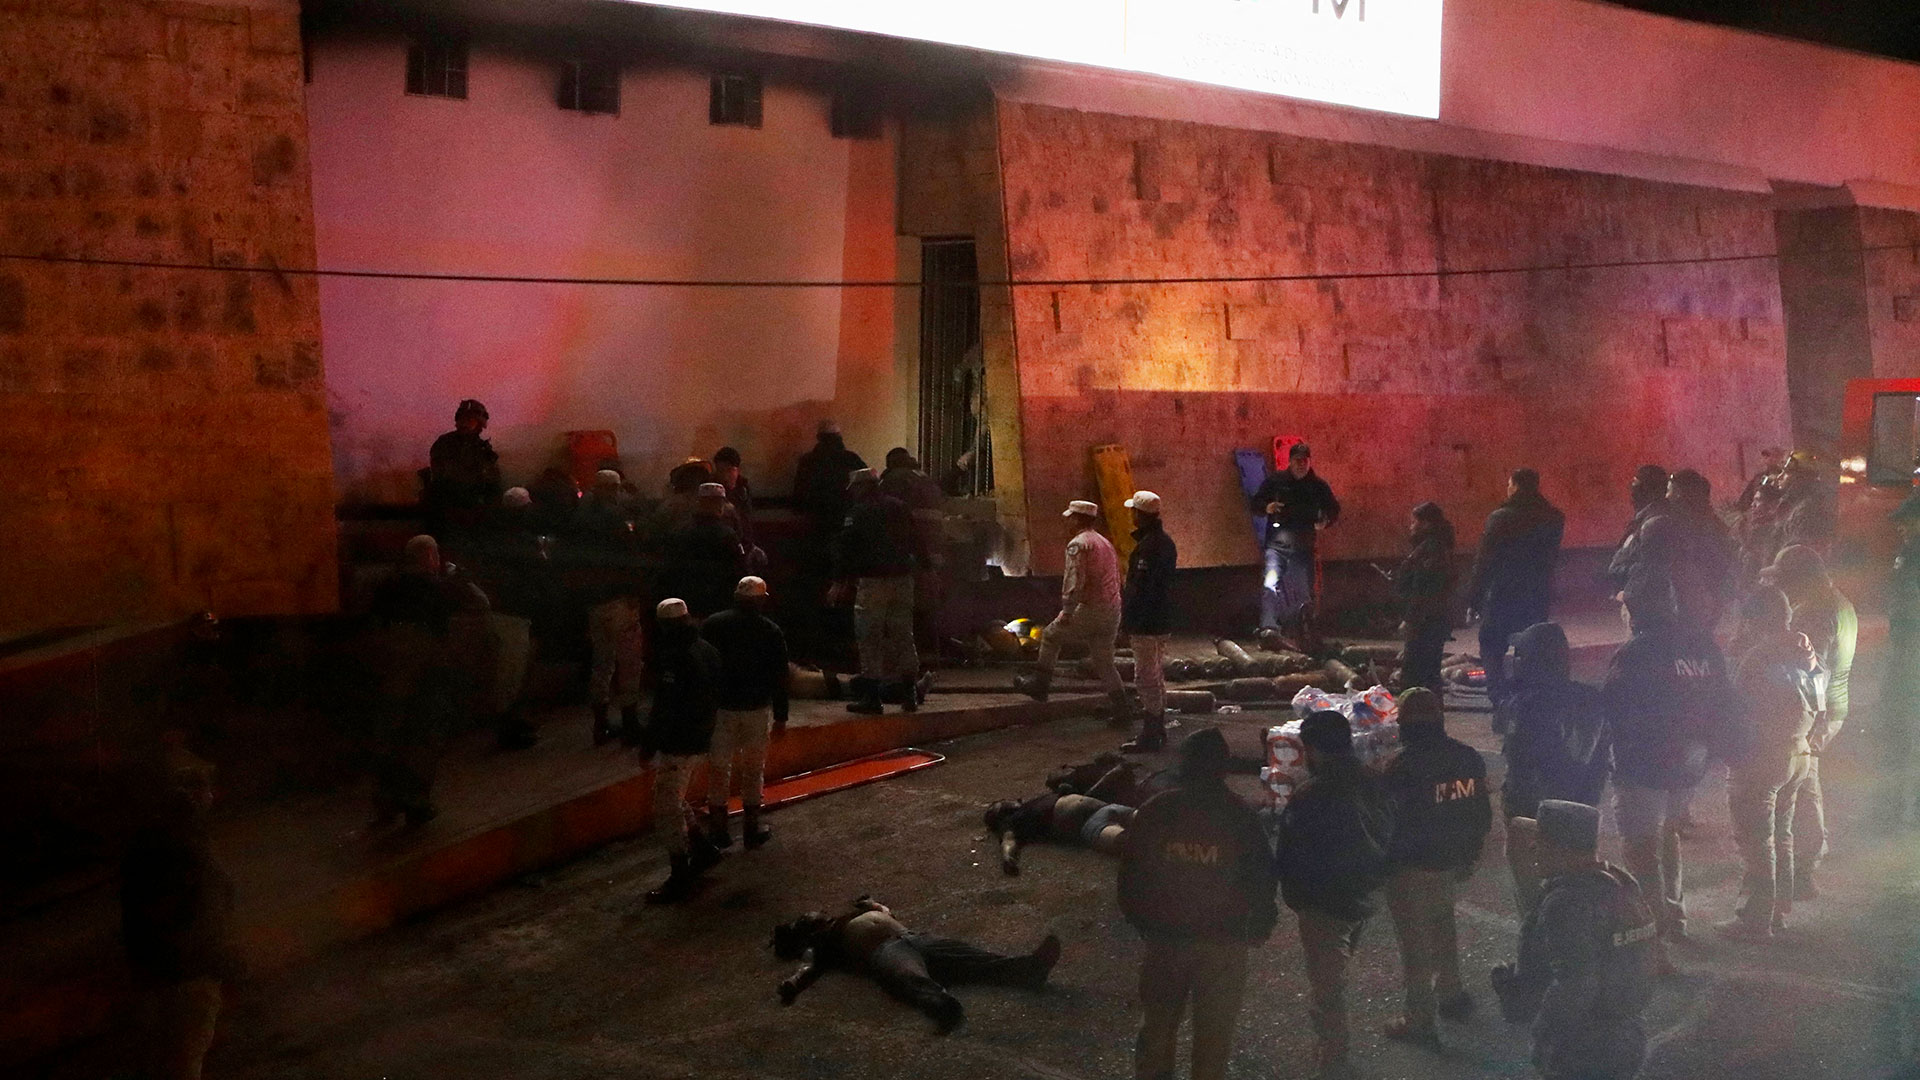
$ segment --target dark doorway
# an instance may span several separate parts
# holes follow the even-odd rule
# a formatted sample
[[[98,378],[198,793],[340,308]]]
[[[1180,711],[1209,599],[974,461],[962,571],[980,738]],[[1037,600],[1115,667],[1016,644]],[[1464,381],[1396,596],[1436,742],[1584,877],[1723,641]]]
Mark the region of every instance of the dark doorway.
[[[980,338],[980,308],[976,252],[973,238],[927,238],[922,241],[920,316],[919,447],[923,468],[952,495],[977,495],[992,491],[993,483]]]

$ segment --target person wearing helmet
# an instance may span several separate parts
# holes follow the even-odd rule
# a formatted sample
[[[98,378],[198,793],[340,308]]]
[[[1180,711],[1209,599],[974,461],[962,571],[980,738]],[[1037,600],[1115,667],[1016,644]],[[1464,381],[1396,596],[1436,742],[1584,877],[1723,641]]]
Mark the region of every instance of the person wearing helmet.
[[[487,409],[479,400],[465,399],[455,408],[454,429],[439,436],[431,446],[425,481],[425,501],[431,532],[444,541],[446,533],[466,531],[478,525],[488,509],[498,504],[503,493],[497,452],[482,435],[490,419]]]

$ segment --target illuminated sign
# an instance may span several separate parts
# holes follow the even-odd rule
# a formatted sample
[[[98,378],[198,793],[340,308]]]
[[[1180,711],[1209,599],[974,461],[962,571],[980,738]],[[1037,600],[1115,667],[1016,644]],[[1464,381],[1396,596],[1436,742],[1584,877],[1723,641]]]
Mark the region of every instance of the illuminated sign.
[[[664,0],[661,5],[829,27],[1115,69],[1428,118],[1438,117],[1442,0]]]

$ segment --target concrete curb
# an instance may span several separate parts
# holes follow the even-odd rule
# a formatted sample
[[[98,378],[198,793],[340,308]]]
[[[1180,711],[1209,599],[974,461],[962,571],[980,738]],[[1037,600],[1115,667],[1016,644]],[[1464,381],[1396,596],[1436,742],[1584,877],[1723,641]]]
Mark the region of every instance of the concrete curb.
[[[375,934],[404,920],[481,894],[503,881],[569,860],[616,839],[639,834],[652,826],[651,768],[603,785],[585,788],[529,814],[474,829],[436,848],[369,865],[356,877],[311,900],[273,912],[270,921],[243,922],[238,931],[240,953],[251,976],[272,975],[319,956],[325,950]],[[995,730],[1095,714],[1105,705],[1105,697],[1075,695],[1044,702],[1021,702],[906,714],[897,712],[789,729],[769,750],[768,775],[787,777],[895,749]],[[116,955],[51,986],[0,986],[0,1064],[20,1065],[111,1029],[123,1013],[133,990]],[[704,797],[704,766],[696,773],[690,798]]]

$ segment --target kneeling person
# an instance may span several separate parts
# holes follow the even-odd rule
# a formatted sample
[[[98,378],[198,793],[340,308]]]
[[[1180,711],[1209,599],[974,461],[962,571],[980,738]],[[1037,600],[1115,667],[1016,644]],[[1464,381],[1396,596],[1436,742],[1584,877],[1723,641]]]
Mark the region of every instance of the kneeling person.
[[[1136,811],[1131,807],[1085,795],[1048,792],[1025,801],[1005,800],[990,805],[983,816],[986,827],[1000,837],[1001,867],[1007,875],[1019,874],[1019,852],[1024,844],[1040,841],[1087,847],[1104,854],[1118,854]]]
[[[1062,950],[1058,937],[1049,934],[1031,954],[1008,957],[961,941],[913,932],[897,920],[886,906],[864,896],[853,902],[853,912],[833,918],[814,911],[775,928],[772,945],[777,958],[802,961],[802,967],[778,986],[782,1005],[789,1005],[826,970],[835,968],[865,973],[896,999],[919,1008],[938,1023],[941,1033],[950,1032],[964,1020],[963,1005],[947,991],[946,984],[980,983],[1042,989]]]

